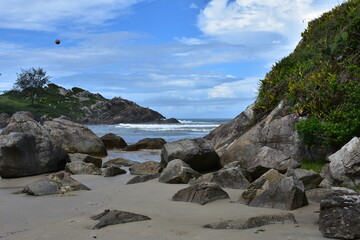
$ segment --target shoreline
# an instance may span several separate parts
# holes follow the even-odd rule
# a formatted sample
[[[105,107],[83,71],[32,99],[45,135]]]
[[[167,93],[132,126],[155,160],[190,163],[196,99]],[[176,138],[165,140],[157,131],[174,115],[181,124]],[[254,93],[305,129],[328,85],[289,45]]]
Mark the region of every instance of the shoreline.
[[[82,240],[95,238],[100,239],[150,240],[181,239],[205,239],[209,240],[230,239],[284,239],[323,239],[316,223],[318,219],[318,213],[314,213],[319,209],[319,204],[313,203],[303,208],[291,211],[262,208],[254,208],[230,201],[236,201],[243,190],[229,189],[223,189],[230,195],[230,199],[216,201],[202,206],[198,204],[182,202],[173,202],[170,197],[188,184],[169,184],[159,183],[156,179],[144,183],[124,185],[133,175],[127,174],[108,178],[90,175],[73,175],[73,178],[93,189],[89,191],[82,191],[70,192],[64,195],[55,195],[36,197],[20,194],[13,194],[19,187],[40,179],[44,175],[12,179],[0,179],[0,211],[3,216],[0,220],[0,239],[16,240],[35,239],[41,240],[49,238],[67,240],[73,239]],[[294,214],[298,224],[276,224],[245,230],[224,230],[204,229],[203,225],[223,220],[246,218],[266,214],[287,213],[288,211]],[[100,213],[106,209],[113,209],[132,212],[149,216],[153,220],[108,226],[102,229],[96,230],[90,229],[97,223],[89,218]]]

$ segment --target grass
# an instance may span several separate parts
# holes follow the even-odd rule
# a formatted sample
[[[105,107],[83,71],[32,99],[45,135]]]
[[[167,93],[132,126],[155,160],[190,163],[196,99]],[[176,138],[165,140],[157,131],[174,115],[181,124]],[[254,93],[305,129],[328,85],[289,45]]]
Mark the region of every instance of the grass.
[[[317,161],[303,160],[301,162],[301,168],[303,169],[310,170],[315,172],[320,173],[325,163],[325,162],[320,160]]]

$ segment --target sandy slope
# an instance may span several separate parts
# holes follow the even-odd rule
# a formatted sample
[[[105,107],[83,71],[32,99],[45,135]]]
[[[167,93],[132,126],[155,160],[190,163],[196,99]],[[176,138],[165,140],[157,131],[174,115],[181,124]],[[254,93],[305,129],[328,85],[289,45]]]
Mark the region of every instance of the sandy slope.
[[[94,239],[115,240],[170,240],[183,239],[216,240],[239,239],[249,240],[256,239],[287,239],[299,240],[322,239],[316,223],[319,214],[313,212],[318,211],[319,205],[314,203],[307,207],[292,212],[296,217],[298,224],[271,225],[247,230],[223,230],[203,229],[203,225],[221,220],[243,218],[265,214],[282,213],[287,211],[271,209],[253,208],[243,205],[229,202],[237,199],[241,191],[237,190],[225,189],[231,195],[231,200],[220,200],[203,206],[191,203],[173,202],[170,199],[175,192],[187,185],[174,185],[158,183],[156,179],[149,182],[131,185],[124,184],[131,176],[127,174],[111,178],[105,178],[98,176],[83,175],[74,177],[91,188],[91,191],[73,192],[66,196],[53,196],[35,197],[12,193],[21,189],[14,187],[19,187],[40,178],[40,176],[8,180],[0,179],[0,239],[19,240],[25,239],[34,240],[46,239],[76,240]],[[149,216],[153,220],[109,226],[99,230],[90,230],[97,222],[90,219],[90,216],[100,213],[105,209],[114,209],[133,212]],[[265,231],[256,233],[259,228]]]

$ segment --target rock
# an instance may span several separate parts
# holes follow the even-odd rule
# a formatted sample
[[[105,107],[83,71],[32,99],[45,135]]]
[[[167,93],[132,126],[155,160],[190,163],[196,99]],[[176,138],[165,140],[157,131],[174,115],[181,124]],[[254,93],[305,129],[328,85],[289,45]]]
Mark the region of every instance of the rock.
[[[295,168],[300,166],[300,164],[292,159],[290,156],[285,155],[282,151],[276,150],[266,146],[263,147],[258,150],[260,151],[253,159],[249,159],[249,161],[246,161],[242,162],[242,167],[243,165],[245,169],[259,168],[259,167],[278,170],[279,172],[283,172],[284,173],[290,168]]]
[[[210,202],[222,199],[227,199],[230,197],[229,196],[225,191],[220,188],[220,186],[215,183],[199,183],[201,184],[196,184],[188,187],[184,189],[179,190],[172,198],[173,201],[180,201],[198,203],[202,205],[203,205]]]
[[[48,176],[35,182],[28,185],[24,188],[23,192],[32,195],[37,196],[50,195],[59,193],[63,193],[71,191],[86,190],[90,190],[88,187],[80,183],[72,178],[69,174],[64,171],[59,172],[51,174]]]
[[[266,146],[276,150],[282,151],[285,155],[290,157],[297,161],[299,161],[304,155],[305,149],[295,130],[295,125],[299,119],[295,114],[283,115],[286,110],[285,102],[281,102],[266,118],[256,124],[230,144],[221,156],[220,160],[222,165],[223,166],[232,161],[239,161],[245,164],[241,167],[247,169],[246,163],[257,155],[262,147]]]
[[[99,229],[109,225],[112,225],[125,223],[139,221],[151,220],[152,219],[146,216],[133,213],[115,210],[105,210],[104,212],[98,215],[91,217],[91,219],[100,221],[91,229]]]
[[[104,144],[106,148],[107,149],[111,149],[116,148],[120,149],[126,147],[127,145],[127,144],[124,139],[119,136],[116,135],[112,133],[109,133],[99,138],[101,139],[101,140]]]
[[[119,167],[123,166],[127,167],[131,167],[132,166],[141,163],[139,162],[130,160],[122,158],[115,158],[117,159],[113,159],[109,160],[102,165],[103,168],[111,167],[112,166]]]
[[[102,166],[102,159],[101,159],[87,155],[88,154],[75,153],[73,154],[69,154],[70,162],[80,161],[86,163],[91,163],[95,165],[96,167],[101,168]]]
[[[121,168],[112,166],[113,167],[105,168],[102,172],[102,176],[106,177],[110,177],[122,174],[125,174],[126,172],[126,170],[122,169]]]
[[[131,174],[136,175],[148,175],[161,173],[163,169],[160,164],[160,163],[153,161],[147,161],[142,163],[134,165],[129,168]]]
[[[249,206],[256,207],[274,208],[286,210],[291,210],[299,208],[309,204],[306,197],[305,190],[303,183],[299,180],[292,176],[285,178],[278,183],[272,186],[259,195],[254,198],[249,204]]]
[[[62,147],[65,150],[70,153],[81,153],[98,156],[103,156],[107,155],[105,147],[102,141],[88,128],[80,124],[69,121],[65,119],[56,118],[51,121],[45,121],[44,126],[47,129],[51,136],[52,141],[57,145]]]
[[[126,183],[127,184],[133,184],[145,182],[159,177],[161,175],[159,174],[153,174],[149,175],[139,175],[135,176]]]
[[[86,163],[78,161],[74,161],[76,162],[73,162],[66,164],[65,169],[68,172],[75,175],[87,174],[92,175],[101,175],[102,173],[102,171],[93,164],[91,163]]]
[[[23,190],[23,192],[28,194],[31,195],[37,196],[50,195],[57,194],[59,191],[58,185],[47,178],[44,178],[37,181],[26,186]]]
[[[210,141],[202,138],[196,139],[185,139],[165,144],[161,151],[161,163],[164,167],[171,161],[175,159],[180,159],[187,163],[190,167],[196,171],[202,172],[206,171],[217,170],[220,168],[219,157],[211,145]]]
[[[159,178],[159,182],[166,183],[188,183],[190,179],[195,178],[201,176],[201,174],[192,169],[188,164],[179,159],[175,159],[168,164],[161,174]]]
[[[328,158],[330,162],[329,164],[329,168],[331,175],[335,181],[337,183],[351,186],[352,187],[360,187],[360,138],[355,137],[346,144],[339,150],[333,154]],[[329,177],[325,177],[326,179],[331,178]]]
[[[244,175],[243,172],[245,172],[244,170],[239,167],[235,167],[231,168],[228,166],[225,168],[221,169],[216,172],[209,173],[202,176],[194,180],[192,184],[194,183],[207,182],[212,182],[217,184],[222,188],[240,189],[244,189],[248,187],[250,183]]]
[[[320,231],[324,237],[330,238],[345,239],[360,239],[360,228],[357,226],[360,226],[360,194],[353,195],[331,194],[328,198],[321,201],[320,206],[319,227]]]
[[[277,171],[278,170],[270,169],[265,173],[249,185],[246,190],[242,193],[238,201],[245,204],[249,204],[255,197],[259,195],[272,186],[279,183],[279,182],[285,178],[285,176]]]
[[[308,190],[313,189],[319,186],[323,179],[320,175],[320,174],[310,170],[302,169],[298,168],[300,169],[289,169],[287,173],[285,174],[288,176],[294,176],[298,179],[302,181],[305,187],[305,190]]]
[[[180,123],[177,119],[173,118],[169,118],[169,119],[162,120],[158,123],[167,124],[176,124]]]
[[[203,227],[205,228],[218,229],[248,229],[260,227],[265,225],[274,224],[295,224],[297,223],[293,214],[291,213],[288,213],[284,214],[264,215],[260,216],[252,217],[246,220],[241,219],[237,220],[232,220],[217,222],[219,223],[207,224]]]
[[[250,125],[248,124],[253,117],[253,106],[255,105],[254,103],[249,106],[240,114],[228,123],[220,125],[220,126],[210,132],[210,133],[204,137],[212,142],[211,143],[218,154],[221,156],[228,146],[248,130]]]
[[[0,176],[3,178],[7,178],[22,177],[63,170],[68,159],[67,153],[61,149],[53,145],[51,141],[44,137],[36,137],[31,134],[13,132],[7,135],[0,135]]]
[[[338,193],[342,195],[355,194],[357,194],[357,192],[351,189],[340,187],[333,187],[329,188],[317,188],[306,191],[306,195],[308,200],[313,202],[317,202],[320,203],[322,199],[323,200],[326,199],[328,195],[335,193]]]
[[[125,151],[137,151],[141,149],[161,149],[166,142],[164,139],[160,138],[147,138],[143,139],[134,144],[128,146],[123,149]]]
[[[9,114],[5,113],[0,113],[0,129],[3,128],[5,128],[7,126],[10,121],[11,116]]]

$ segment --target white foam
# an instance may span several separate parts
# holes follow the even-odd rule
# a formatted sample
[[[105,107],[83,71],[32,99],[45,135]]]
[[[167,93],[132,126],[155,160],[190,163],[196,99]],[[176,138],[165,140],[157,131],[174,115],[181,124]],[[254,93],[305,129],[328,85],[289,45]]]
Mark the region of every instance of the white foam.
[[[119,124],[115,127],[117,128],[130,129],[136,129],[146,131],[182,131],[201,132],[207,132],[219,126],[219,124]]]

